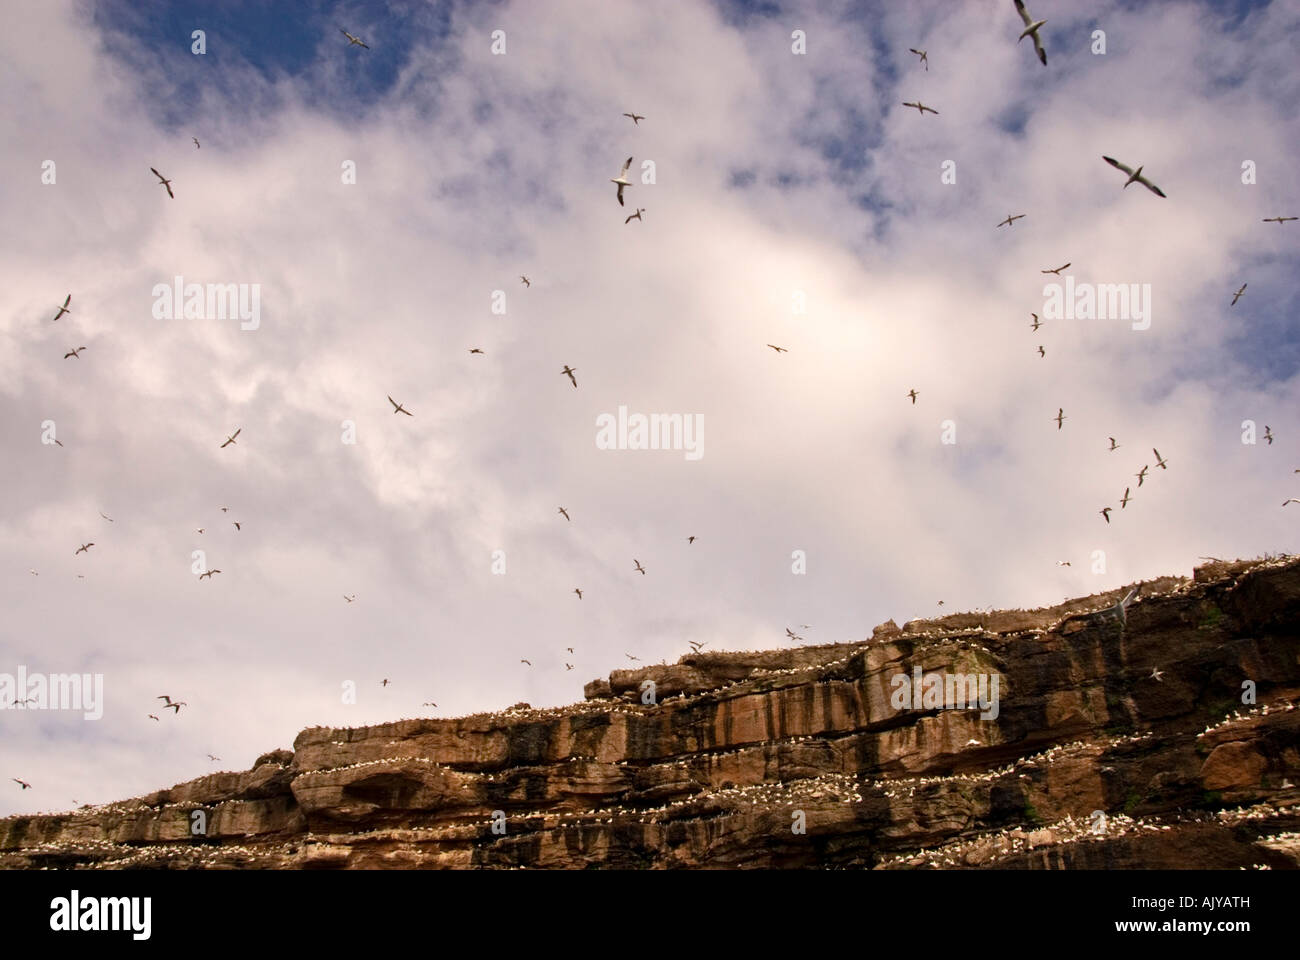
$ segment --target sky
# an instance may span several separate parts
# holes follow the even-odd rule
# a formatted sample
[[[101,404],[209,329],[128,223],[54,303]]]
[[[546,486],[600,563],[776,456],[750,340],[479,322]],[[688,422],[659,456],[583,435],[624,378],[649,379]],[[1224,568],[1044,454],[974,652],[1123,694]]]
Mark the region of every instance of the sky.
[[[781,648],[788,626],[809,643],[862,641],[876,624],[978,608],[1035,607],[1193,568],[1199,556],[1251,557],[1295,551],[1300,491],[1298,223],[1261,223],[1300,212],[1296,3],[1031,3],[1049,61],[1038,63],[1011,0],[950,3],[531,2],[149,3],[52,1],[15,8],[0,39],[0,249],[6,280],[0,300],[0,673],[103,675],[103,717],[74,710],[0,709],[0,816],[140,795],[289,746],[300,729],[576,702],[587,680],[690,652]],[[623,408],[698,424],[696,449],[607,449],[597,423]],[[1052,315],[1051,283],[1078,289],[1132,283],[1150,309],[1116,317]],[[159,291],[175,279],[242,290],[257,316],[167,314]],[[1102,156],[1141,166],[1165,199],[1106,164]],[[610,181],[632,155],[623,207]]]

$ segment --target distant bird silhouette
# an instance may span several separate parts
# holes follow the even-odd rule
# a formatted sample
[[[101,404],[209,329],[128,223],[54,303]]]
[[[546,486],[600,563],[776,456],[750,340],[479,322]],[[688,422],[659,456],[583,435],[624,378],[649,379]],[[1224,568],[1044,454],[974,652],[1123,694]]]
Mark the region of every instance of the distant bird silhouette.
[[[192,139],[196,147],[196,149],[200,149],[200,144],[197,138],[198,137],[192,137]]]
[[[351,603],[355,601],[355,595],[347,596],[349,595],[343,595],[343,597],[347,602]]]
[[[1000,227],[1004,225],[1014,225],[1014,221],[1025,217],[1026,215],[1010,215],[1003,221],[996,225]]]
[[[19,784],[21,790],[26,790],[31,788],[30,783],[24,781],[17,778],[11,778],[14,782]]]
[[[160,721],[160,718],[158,716],[151,714],[147,714],[148,718],[154,719],[156,721]]]
[[[165,704],[165,709],[173,709],[174,715],[178,715],[181,707],[189,705],[183,701],[176,701]]]
[[[1071,566],[1071,561],[1061,561],[1059,560],[1055,562],[1057,566]]]
[[[772,349],[779,354],[780,353],[787,352],[789,351],[785,348],[770,344],[765,345]]]
[[[113,518],[107,516],[101,512],[98,513],[102,518],[110,522],[114,522]]]
[[[439,706],[434,702],[424,702],[421,706],[431,706],[436,708]]]
[[[565,663],[566,670],[571,670],[573,669],[573,665],[568,663]]]
[[[222,572],[220,569],[214,569],[208,570],[203,573],[199,575],[198,579],[211,578],[214,574],[218,574]]]
[[[381,679],[381,686],[385,687],[392,682],[387,678]]]
[[[520,277],[521,281],[526,287],[530,287],[531,285],[530,279],[526,276],[522,275]]]
[[[238,428],[233,434],[228,436],[223,444],[220,445],[220,448],[224,448],[229,445],[235,444],[236,442],[235,438],[239,435],[243,428]]]
[[[696,537],[692,535],[687,537],[688,545],[693,543],[696,538]]]
[[[366,49],[371,49],[362,40],[350,34],[347,30],[340,28],[340,32],[344,34],[348,39],[351,45],[355,45],[360,46]]]
[[[1067,418],[1063,415],[1063,408],[1058,408],[1058,414],[1056,418],[1050,418],[1058,423],[1058,430],[1060,430],[1063,424],[1063,420]]]
[[[1105,519],[1109,525],[1110,520],[1109,513],[1114,508],[1106,507],[1099,511],[1099,512]]]
[[[564,375],[568,376],[575,388],[577,388],[576,378],[573,376],[576,371],[576,368],[571,368],[566,364],[561,372]]]
[[[1036,332],[1042,324],[1042,323],[1036,313],[1031,313],[1031,317],[1033,318],[1031,325],[1031,329]]]
[[[232,521],[233,524],[236,528],[238,532],[242,529],[241,524],[241,523],[236,521]]]
[[[625,653],[625,656],[630,660],[635,661],[639,661],[639,658],[635,656],[628,654]]]
[[[1127,504],[1131,499],[1130,495],[1129,497],[1130,488],[1126,487],[1124,495],[1121,501],[1121,509],[1125,509]]]
[[[1271,428],[1267,425],[1265,425],[1265,431],[1264,438],[1270,446],[1274,439],[1273,435],[1271,433]]]
[[[1239,289],[1239,290],[1234,293],[1230,306],[1235,306],[1236,302],[1243,296],[1247,286],[1244,282]]]
[[[787,627],[786,630],[787,638],[796,641],[802,640],[803,638],[795,634],[791,629]]]
[[[644,208],[638,208],[635,213],[625,218],[625,225],[633,219],[643,221],[642,215],[644,211]]]
[[[172,181],[165,178],[154,168],[150,167],[151,171],[159,178],[159,182],[166,187],[166,189],[170,197],[174,199],[174,194],[171,187]]]
[[[88,552],[89,548],[95,545],[94,541],[82,545],[74,552],[74,556],[83,552]]]
[[[390,395],[387,398],[394,407],[394,414],[403,413],[409,416],[414,416],[409,411],[392,399]]]
[[[1112,452],[1120,446],[1113,437],[1108,437],[1111,445],[1108,449]]]
[[[583,595],[581,588],[575,588],[573,592],[575,592],[581,601]]]
[[[1276,222],[1280,225],[1284,223],[1284,222],[1297,220],[1298,218],[1294,216],[1283,217],[1278,215],[1277,217],[1265,218],[1261,222]]]
[[[567,653],[568,652],[572,654],[574,652],[574,648],[570,647],[566,647]]]
[[[478,348],[473,348],[468,351],[472,354],[484,354],[484,351]]]
[[[557,512],[565,517],[566,521],[570,521],[571,519],[568,514],[566,508],[560,506]]]
[[[1149,678],[1158,681],[1162,681],[1163,671],[1159,671],[1158,667],[1153,667],[1152,673]]]
[[[1049,274],[1060,275],[1061,271],[1071,266],[1071,262],[1067,262],[1067,263],[1058,268],[1047,270],[1041,270],[1040,272],[1044,274]]]
[[[646,571],[639,562],[639,561],[634,558],[635,570],[645,575]]]
[[[1145,476],[1148,471],[1148,465],[1144,465],[1144,466],[1139,473],[1135,475],[1139,480],[1139,488],[1142,484]]]
[[[527,665],[532,666],[531,662],[529,660],[520,658],[520,662]]]
[[[916,399],[919,394],[915,389],[911,389],[906,396],[910,397],[912,404],[915,405]]]
[[[86,346],[81,346],[64,354],[62,358],[66,359],[70,357],[79,359],[79,353],[85,350]]]
[[[1167,461],[1163,459],[1155,448],[1153,448],[1153,453],[1157,461],[1157,466],[1167,470]]]
[[[903,102],[902,106],[919,109],[917,110],[923,117],[926,112],[929,112],[938,115],[938,111],[925,105],[919,101],[915,102]]]
[[[708,642],[687,641],[690,646],[691,646],[694,653],[699,653]]]
[[[71,297],[70,292],[65,299],[63,305],[59,307],[55,317],[52,320],[57,321],[63,314],[71,312],[69,308]]]
[[[921,50],[914,48],[909,48],[909,52],[918,55],[919,59],[919,63],[925,65],[925,69],[928,73],[928,56],[927,51]]]
[[[645,119],[645,116],[641,115],[637,115],[634,113],[625,113],[621,114],[625,117],[628,117],[632,119],[635,125],[639,125],[639,119]]]
[[[1294,498],[1290,498],[1285,500],[1282,505],[1285,506],[1291,502],[1295,502],[1300,503],[1300,499]]]
[[[197,528],[197,533],[202,534],[205,532],[205,528]]]
[[[1040,356],[1041,357],[1045,357],[1045,350],[1042,345],[1038,345],[1037,350]]]
[[[207,758],[212,762],[219,762],[221,758],[211,754],[206,754]]]

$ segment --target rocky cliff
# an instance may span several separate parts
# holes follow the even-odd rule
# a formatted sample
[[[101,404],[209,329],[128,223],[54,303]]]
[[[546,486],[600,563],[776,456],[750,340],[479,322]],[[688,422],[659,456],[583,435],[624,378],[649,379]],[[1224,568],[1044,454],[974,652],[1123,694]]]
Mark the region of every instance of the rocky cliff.
[[[1207,563],[1190,578],[1166,578],[1096,596],[1047,609],[970,613],[879,627],[864,642],[753,652],[695,653],[671,665],[616,672],[587,685],[585,702],[561,708],[509,710],[454,719],[413,719],[357,729],[304,729],[292,749],[265,754],[246,772],[212,774],[141,798],[66,813],[0,819],[0,866],[11,868],[497,868],[841,867],[856,868],[1297,868],[1300,859],[1300,584],[1300,559]],[[962,695],[987,694],[973,709]]]

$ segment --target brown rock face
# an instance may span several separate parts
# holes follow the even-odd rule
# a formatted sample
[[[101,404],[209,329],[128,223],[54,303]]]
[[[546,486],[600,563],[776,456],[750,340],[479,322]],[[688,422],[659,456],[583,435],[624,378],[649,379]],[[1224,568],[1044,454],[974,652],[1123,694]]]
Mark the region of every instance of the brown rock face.
[[[519,703],[505,712],[452,719],[414,719],[355,729],[308,728],[291,751],[264,753],[248,772],[214,774],[136,799],[69,813],[0,819],[0,867],[343,868],[528,867],[1091,868],[1300,866],[1300,636],[1300,560],[1210,562],[1193,577],[1149,581],[1124,611],[1119,590],[1042,610],[952,614],[941,619],[881,624],[861,643],[750,652],[690,654],[670,665],[621,670],[587,684],[585,703],[540,711]]]

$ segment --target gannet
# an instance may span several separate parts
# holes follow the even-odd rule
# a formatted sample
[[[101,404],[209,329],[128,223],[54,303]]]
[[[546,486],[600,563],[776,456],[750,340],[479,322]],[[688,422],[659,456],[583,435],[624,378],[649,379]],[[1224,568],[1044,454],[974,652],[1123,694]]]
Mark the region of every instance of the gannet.
[[[79,353],[85,350],[86,346],[82,346],[68,352],[63,355],[63,358],[66,359],[70,357],[79,359]]]
[[[1040,357],[1045,357],[1045,349],[1042,345],[1038,345],[1037,349]]]
[[[1144,465],[1144,466],[1139,473],[1135,475],[1139,480],[1139,488],[1142,484],[1145,476],[1148,471],[1148,465]]]
[[[158,177],[161,184],[165,186],[170,197],[174,199],[174,194],[171,187],[171,181],[163,177],[156,169],[151,167],[151,171]]]
[[[1167,461],[1163,459],[1155,448],[1153,448],[1153,453],[1157,461],[1157,466],[1167,470]]]
[[[1300,499],[1294,498],[1290,498],[1285,500],[1282,505],[1285,506],[1291,502],[1295,502],[1300,503]]]
[[[1130,491],[1130,488],[1126,487],[1124,495],[1121,501],[1121,509],[1126,508],[1127,502],[1129,502],[1131,498],[1129,495]]]
[[[70,292],[65,299],[63,305],[58,308],[58,312],[52,320],[56,321],[64,314],[70,312],[69,306],[71,298]]]
[[[1014,0],[1016,9],[1025,25],[1025,29],[1018,38],[1018,42],[1022,40],[1027,36],[1031,36],[1035,51],[1041,63],[1045,66],[1047,62],[1046,54],[1038,30],[1045,24],[1046,20],[1034,21],[1026,9],[1022,0]]]
[[[646,571],[639,562],[639,561],[634,558],[635,570],[645,575]]]
[[[31,785],[27,782],[21,780],[17,778],[11,778],[14,782],[19,784],[22,790],[30,789]]]
[[[409,416],[414,416],[410,412],[391,398],[391,394],[386,397],[394,407],[394,414],[403,413]]]
[[[242,428],[238,428],[233,434],[228,436],[223,444],[220,445],[220,448],[224,448],[229,445],[237,443],[235,439],[241,432]]]
[[[1117,449],[1120,445],[1116,443],[1115,438],[1111,437],[1108,437],[1110,444],[1109,451],[1113,451]]]
[[[340,27],[340,32],[344,34],[348,39],[351,45],[357,45],[367,49],[371,49],[362,40],[352,35],[347,31],[341,28]]]
[[[634,113],[625,113],[621,114],[632,119],[635,125],[639,125],[639,119],[645,119],[645,116],[641,115],[637,115]]]
[[[200,148],[200,144],[197,138],[198,137],[192,137],[192,139],[196,147],[196,149]]]
[[[568,514],[566,508],[560,506],[557,512],[565,517],[566,521],[570,521],[571,519]]]
[[[1031,327],[1032,331],[1037,331],[1042,324],[1042,321],[1040,321],[1039,316],[1035,313],[1031,313],[1032,320]]]
[[[644,208],[638,208],[634,214],[625,218],[625,225],[633,219],[642,220],[642,213],[644,212]]]
[[[624,198],[623,193],[624,187],[631,185],[630,181],[626,180],[626,175],[630,167],[633,157],[629,157],[625,162],[617,178],[611,178],[611,182],[617,183],[617,199],[620,206],[624,206]]]
[[[1129,175],[1128,180],[1124,183],[1124,188],[1134,182],[1138,182],[1145,186],[1159,197],[1165,198],[1166,194],[1158,187],[1141,175],[1144,166],[1139,166],[1136,170],[1110,157],[1103,156],[1104,160],[1114,167]]]
[[[1150,679],[1162,682],[1163,671],[1159,671],[1158,667],[1153,667],[1152,674],[1151,672]]]
[[[1239,289],[1233,296],[1230,306],[1235,306],[1236,303],[1245,292],[1247,284],[1243,283]]]
[[[1058,423],[1058,430],[1060,430],[1063,424],[1063,420],[1067,418],[1063,414],[1063,408],[1058,408],[1058,414],[1056,418],[1050,418]]]
[[[1022,215],[1010,215],[1003,221],[996,225],[1000,227],[1004,225],[1013,225],[1015,220],[1023,218],[1027,215],[1020,214]]]
[[[573,592],[575,592],[580,600],[582,599],[582,590],[579,588],[575,588]]]
[[[1280,225],[1285,222],[1298,219],[1297,217],[1293,216],[1286,217],[1278,216],[1277,217],[1265,218],[1261,222],[1276,222]]]
[[[218,574],[222,572],[220,569],[213,568],[215,569],[208,570],[203,573],[199,575],[198,579],[211,578],[214,574]]]
[[[1108,524],[1109,522],[1109,514],[1112,508],[1106,507],[1099,511],[1099,512],[1105,519]]]
[[[915,389],[911,389],[906,396],[910,397],[912,404],[915,405],[916,399],[919,394]]]
[[[89,548],[95,545],[94,541],[82,545],[74,552],[74,556],[83,552],[88,552]]]
[[[522,283],[527,287],[531,287],[531,281],[527,276],[521,275],[520,278]]]
[[[576,368],[571,368],[566,364],[561,372],[564,375],[568,376],[575,388],[577,388],[576,378],[573,376],[576,371]]]
[[[477,348],[472,348],[468,351],[472,354],[482,354],[485,352],[481,349]]]
[[[696,539],[696,537],[692,535],[687,537],[688,545],[693,543],[694,539]]]
[[[1061,271],[1071,266],[1071,262],[1067,262],[1067,263],[1058,268],[1047,270],[1041,270],[1040,272],[1044,274],[1053,274],[1059,276]]]
[[[923,116],[925,112],[929,112],[938,115],[938,111],[925,105],[919,101],[915,102],[905,102],[901,103],[906,107],[912,107],[918,109],[918,112]]]
[[[773,345],[769,343],[765,345],[772,349],[779,354],[783,352],[788,352],[787,349],[779,346]]]
[[[927,72],[928,72],[928,55],[926,51],[913,48],[909,48],[909,51],[919,56],[919,62],[924,65]]]
[[[1271,427],[1265,424],[1265,431],[1264,438],[1270,446],[1274,439],[1273,435],[1271,433]]]

